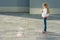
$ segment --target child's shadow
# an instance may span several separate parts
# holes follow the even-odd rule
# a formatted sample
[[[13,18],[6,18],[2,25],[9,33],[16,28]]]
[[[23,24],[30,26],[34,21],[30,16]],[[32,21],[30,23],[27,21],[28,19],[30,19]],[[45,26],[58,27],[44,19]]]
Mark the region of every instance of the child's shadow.
[[[49,32],[45,33],[40,33],[39,36],[37,36],[36,40],[60,40],[60,34],[52,32]]]

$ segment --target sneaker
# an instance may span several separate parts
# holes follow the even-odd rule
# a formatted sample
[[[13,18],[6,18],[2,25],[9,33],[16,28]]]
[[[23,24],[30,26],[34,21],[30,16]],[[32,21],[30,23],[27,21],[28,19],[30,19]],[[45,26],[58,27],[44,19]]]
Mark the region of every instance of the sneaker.
[[[46,31],[42,31],[42,33],[46,33]]]

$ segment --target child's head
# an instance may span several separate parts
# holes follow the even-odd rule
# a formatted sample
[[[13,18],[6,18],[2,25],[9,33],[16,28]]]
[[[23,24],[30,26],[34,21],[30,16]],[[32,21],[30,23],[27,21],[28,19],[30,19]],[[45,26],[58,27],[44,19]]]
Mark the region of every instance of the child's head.
[[[48,5],[45,1],[42,6],[43,8],[47,8],[47,13],[51,13],[49,11]]]
[[[48,4],[46,2],[44,3],[43,4],[43,8],[48,8]]]

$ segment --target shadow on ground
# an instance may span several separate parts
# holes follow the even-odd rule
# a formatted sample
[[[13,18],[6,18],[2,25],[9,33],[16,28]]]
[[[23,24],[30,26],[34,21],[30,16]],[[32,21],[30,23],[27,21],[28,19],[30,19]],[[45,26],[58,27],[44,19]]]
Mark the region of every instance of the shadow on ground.
[[[59,40],[60,38],[60,34],[53,32],[48,32],[44,34],[42,34],[40,33],[38,37],[35,39],[40,40],[40,39],[43,40]]]
[[[11,16],[15,16],[27,18],[39,19],[42,19],[41,14],[35,14],[23,13],[18,13],[14,12],[16,13],[12,12],[14,13],[8,12],[10,13],[6,12],[0,12],[0,15],[6,15]],[[48,19],[49,20],[60,20],[60,14],[51,14]]]

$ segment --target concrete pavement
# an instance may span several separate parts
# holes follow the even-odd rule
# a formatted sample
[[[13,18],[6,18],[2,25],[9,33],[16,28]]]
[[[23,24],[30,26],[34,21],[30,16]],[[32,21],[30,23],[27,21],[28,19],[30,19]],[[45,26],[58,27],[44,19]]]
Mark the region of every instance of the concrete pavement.
[[[19,13],[14,13],[16,14],[12,13],[10,14],[8,13],[0,13],[0,40],[60,40],[60,15],[52,15],[48,18],[47,25],[48,23],[47,27],[48,25],[47,31],[48,29],[47,33],[43,34],[41,32],[43,29],[43,20],[40,15],[32,15],[24,13],[25,14]]]

